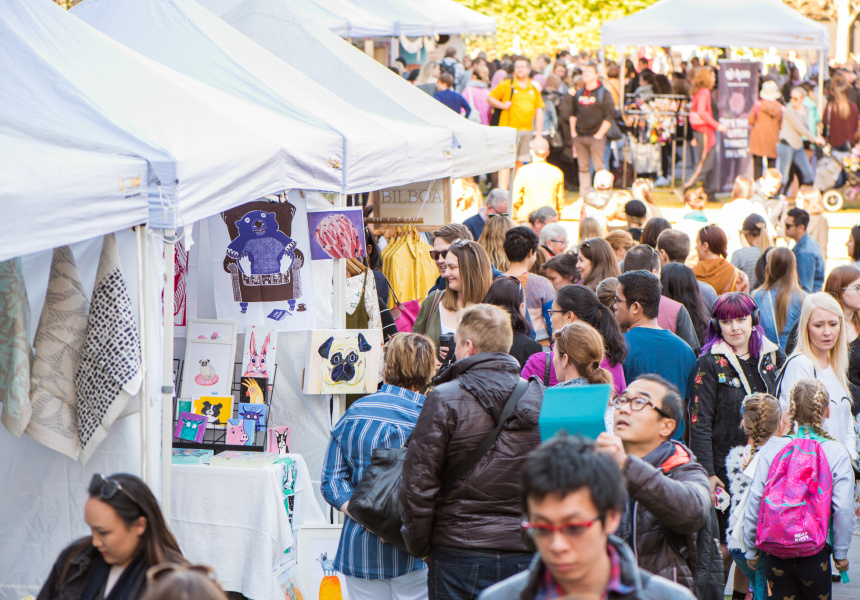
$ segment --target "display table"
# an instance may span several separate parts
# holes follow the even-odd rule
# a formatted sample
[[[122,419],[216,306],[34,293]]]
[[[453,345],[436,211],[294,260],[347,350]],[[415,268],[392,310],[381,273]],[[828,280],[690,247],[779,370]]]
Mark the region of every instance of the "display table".
[[[224,590],[239,592],[252,600],[279,600],[284,597],[273,576],[273,570],[280,562],[286,550],[295,544],[299,527],[328,523],[315,497],[305,461],[300,454],[289,454],[297,468],[293,522],[291,527],[283,497],[283,467],[279,463],[262,469],[234,467],[212,467],[208,465],[172,465],[171,525],[185,557],[193,563],[205,564],[214,568]]]

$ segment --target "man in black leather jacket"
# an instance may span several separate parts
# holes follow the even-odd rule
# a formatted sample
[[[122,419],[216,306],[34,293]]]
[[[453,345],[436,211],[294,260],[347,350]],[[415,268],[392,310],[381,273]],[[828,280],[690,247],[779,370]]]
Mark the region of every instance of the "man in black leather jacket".
[[[595,452],[593,443],[583,438],[562,436],[547,442],[526,462],[522,478],[522,499],[526,521],[523,525],[524,532],[536,543],[538,553],[528,571],[513,576],[485,590],[478,600],[537,600],[566,597],[606,598],[614,600],[694,600],[694,595],[684,587],[638,568],[632,552],[623,541],[611,535],[619,525],[625,494],[621,473],[615,461],[608,454]]]

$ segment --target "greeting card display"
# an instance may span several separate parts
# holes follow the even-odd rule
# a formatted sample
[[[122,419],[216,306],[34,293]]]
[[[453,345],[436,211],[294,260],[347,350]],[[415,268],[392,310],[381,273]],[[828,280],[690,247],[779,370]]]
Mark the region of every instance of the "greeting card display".
[[[268,405],[262,404],[239,403],[239,418],[253,422],[255,426],[255,431],[265,431],[266,427],[268,412]]]
[[[202,442],[206,430],[207,418],[201,415],[185,412],[181,412],[178,419],[177,426],[174,433],[174,437],[179,439],[198,443]]]
[[[242,402],[258,404],[264,404],[268,403],[268,379],[264,377],[242,377],[241,384],[240,398]]]
[[[249,445],[252,443],[253,437],[248,435],[246,431],[246,423],[244,419],[229,419],[227,425],[226,440],[226,444],[231,445]]]
[[[242,376],[245,377],[273,379],[273,372],[268,367],[268,362],[276,357],[277,332],[275,328],[252,325],[247,329],[245,337],[245,344],[242,367]]]
[[[226,425],[233,412],[233,396],[206,396],[193,401],[193,413],[206,417],[209,425]]]
[[[181,396],[185,398],[197,398],[203,396],[228,396],[231,392],[232,376],[235,352],[235,342],[224,342],[208,340],[189,339],[187,341]]]
[[[286,455],[289,451],[289,427],[284,426],[282,427],[270,427],[268,430],[268,439],[267,452],[276,452],[280,455]]]

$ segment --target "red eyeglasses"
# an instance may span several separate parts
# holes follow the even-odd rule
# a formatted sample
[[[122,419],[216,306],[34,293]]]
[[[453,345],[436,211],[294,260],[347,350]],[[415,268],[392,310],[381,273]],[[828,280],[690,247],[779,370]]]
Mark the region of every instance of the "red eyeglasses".
[[[537,541],[545,541],[551,539],[555,533],[561,533],[566,539],[576,539],[583,535],[587,529],[591,527],[594,523],[601,520],[602,516],[598,516],[588,521],[567,523],[562,525],[556,525],[541,523],[537,523],[522,521],[521,526],[522,530],[533,539]]]

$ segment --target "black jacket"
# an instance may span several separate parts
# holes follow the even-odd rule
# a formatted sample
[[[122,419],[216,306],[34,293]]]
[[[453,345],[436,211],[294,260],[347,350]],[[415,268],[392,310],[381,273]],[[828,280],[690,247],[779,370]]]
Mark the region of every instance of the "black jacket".
[[[634,588],[632,592],[622,595],[612,593],[608,596],[610,600],[695,600],[693,594],[685,588],[658,576],[653,575],[636,566],[636,561],[629,547],[616,537],[610,536],[609,541],[619,553],[621,564],[621,582]],[[528,570],[508,578],[486,589],[479,595],[478,600],[530,600],[534,599],[545,576],[546,568],[538,554]]]
[[[83,537],[63,550],[52,568],[48,579],[37,596],[37,600],[79,600],[82,596],[89,580],[96,566],[96,561],[102,560],[97,549],[90,545],[76,556],[72,556],[84,541]],[[131,593],[121,600],[139,600],[144,594],[146,590],[146,567],[135,562],[127,568],[138,565],[131,586]],[[71,557],[71,562],[63,579],[63,571]]]
[[[519,364],[521,369],[524,367],[528,358],[535,354],[543,351],[543,346],[525,334],[518,333],[514,333],[512,345],[508,353],[515,358]]]
[[[699,357],[690,406],[691,414],[691,430],[690,447],[709,476],[716,475],[727,484],[725,459],[733,447],[746,445],[747,437],[741,428],[741,415],[740,410],[744,397],[750,393],[750,386],[738,361],[728,344],[723,341],[712,347],[710,353]],[[769,393],[773,393],[778,372],[786,358],[778,346],[763,337],[763,346],[759,356],[758,369]]]
[[[596,89],[589,91],[584,87],[577,91],[572,106],[572,116],[576,117],[575,136],[592,136],[597,132],[604,121],[612,122],[615,117],[615,108],[611,94],[600,84]]]
[[[481,353],[456,362],[437,378],[435,388],[428,394],[413,432],[403,467],[399,496],[403,523],[402,533],[410,553],[418,557],[427,557],[433,544],[463,549],[486,549],[527,552],[520,534],[521,511],[520,506],[519,474],[525,459],[540,443],[538,421],[544,390],[538,380],[531,380],[515,411],[503,428],[494,446],[464,478],[443,488],[441,484],[445,474],[466,458],[493,429],[504,406],[520,379],[518,363],[507,353]]]

